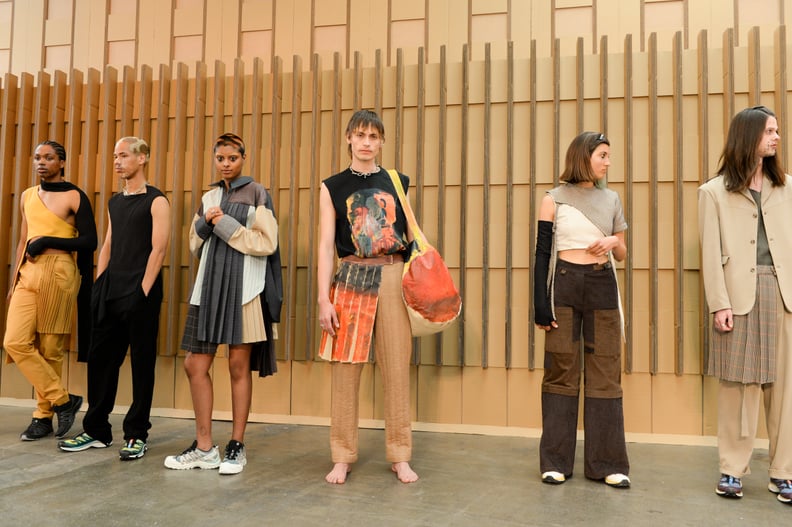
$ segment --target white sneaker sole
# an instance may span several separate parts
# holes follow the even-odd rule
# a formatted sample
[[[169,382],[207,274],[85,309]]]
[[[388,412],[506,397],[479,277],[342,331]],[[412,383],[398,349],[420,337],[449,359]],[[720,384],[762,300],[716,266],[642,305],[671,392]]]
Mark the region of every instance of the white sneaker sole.
[[[213,464],[201,461],[193,462],[189,464],[185,464],[181,463],[176,460],[171,456],[165,458],[164,465],[165,467],[170,469],[177,470],[186,470],[193,469],[197,468],[206,470],[217,469],[220,467],[220,463],[216,464]]]
[[[246,463],[247,462],[241,463],[221,463],[219,469],[219,474],[224,475],[232,475],[237,474],[242,472]]]

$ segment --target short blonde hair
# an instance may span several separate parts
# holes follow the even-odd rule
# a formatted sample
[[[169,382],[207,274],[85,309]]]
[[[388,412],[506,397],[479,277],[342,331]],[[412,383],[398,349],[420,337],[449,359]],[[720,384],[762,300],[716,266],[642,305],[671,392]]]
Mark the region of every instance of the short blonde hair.
[[[146,162],[148,162],[150,157],[150,148],[146,141],[140,138],[132,136],[128,136],[122,138],[118,140],[117,144],[121,142],[125,142],[129,144],[129,151],[134,154],[143,154],[146,158]]]

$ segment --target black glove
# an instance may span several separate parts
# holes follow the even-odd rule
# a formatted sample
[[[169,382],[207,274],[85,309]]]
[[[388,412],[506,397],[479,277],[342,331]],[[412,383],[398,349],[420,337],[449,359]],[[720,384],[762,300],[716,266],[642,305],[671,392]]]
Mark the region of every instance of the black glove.
[[[548,273],[551,254],[553,231],[553,222],[539,220],[538,225],[538,229],[535,258],[534,267],[534,305],[535,323],[542,326],[549,326],[554,321],[547,284]]]

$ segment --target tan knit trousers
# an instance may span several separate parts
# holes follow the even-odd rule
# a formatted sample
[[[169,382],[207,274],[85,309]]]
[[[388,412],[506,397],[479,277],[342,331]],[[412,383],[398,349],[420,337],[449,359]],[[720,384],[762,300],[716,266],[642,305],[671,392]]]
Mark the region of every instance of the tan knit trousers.
[[[408,316],[402,300],[401,285],[403,262],[383,266],[374,330],[375,359],[381,373],[383,383],[386,445],[386,457],[389,462],[410,461],[412,447],[409,382],[410,376],[411,335]],[[359,388],[363,364],[334,362],[331,366],[332,370],[330,442],[332,461],[336,463],[355,463],[358,457]]]

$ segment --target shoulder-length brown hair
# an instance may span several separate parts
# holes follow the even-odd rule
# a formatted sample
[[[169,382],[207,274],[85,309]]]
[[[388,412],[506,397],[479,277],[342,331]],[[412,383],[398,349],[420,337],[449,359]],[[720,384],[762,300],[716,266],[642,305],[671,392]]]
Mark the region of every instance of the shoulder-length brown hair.
[[[587,131],[580,134],[573,139],[568,148],[566,153],[565,168],[559,179],[564,182],[574,184],[585,182],[590,182],[595,183],[598,181],[591,165],[591,157],[595,149],[601,144],[611,145],[603,133],[593,132]]]
[[[768,117],[777,117],[771,110],[764,106],[757,106],[750,108],[746,108],[735,115],[730,125],[725,146],[721,155],[716,173],[723,175],[725,188],[731,192],[741,192],[749,187],[753,173],[756,168],[756,153],[766,128]],[[770,180],[773,186],[782,186],[786,183],[784,171],[777,156],[762,157],[762,171]]]

